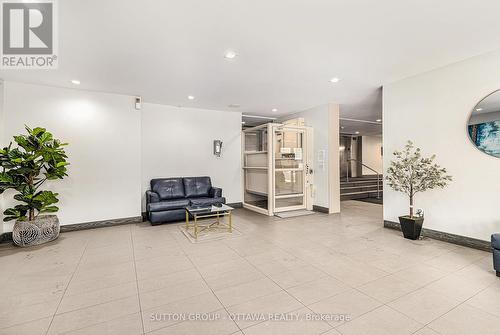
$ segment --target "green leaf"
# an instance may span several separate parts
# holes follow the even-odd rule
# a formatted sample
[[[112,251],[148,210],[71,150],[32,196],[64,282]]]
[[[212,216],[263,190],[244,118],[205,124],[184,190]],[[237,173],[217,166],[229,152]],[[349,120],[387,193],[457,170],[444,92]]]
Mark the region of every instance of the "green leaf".
[[[51,213],[56,212],[60,209],[56,206],[46,206],[48,207],[43,207],[40,211],[40,213]]]
[[[39,136],[38,135],[46,132],[46,129],[45,128],[37,127],[33,129],[31,133],[35,136]]]
[[[63,146],[68,144],[54,138],[52,134],[42,127],[36,127],[32,129],[26,125],[26,134],[14,136],[14,141],[0,151],[0,194],[10,189],[18,192],[12,197],[20,203],[7,211],[3,220],[25,219],[28,211],[39,211],[51,212],[59,210],[54,204],[58,202],[58,194],[51,191],[43,191],[39,189],[47,179],[63,179],[67,174],[67,156]]]

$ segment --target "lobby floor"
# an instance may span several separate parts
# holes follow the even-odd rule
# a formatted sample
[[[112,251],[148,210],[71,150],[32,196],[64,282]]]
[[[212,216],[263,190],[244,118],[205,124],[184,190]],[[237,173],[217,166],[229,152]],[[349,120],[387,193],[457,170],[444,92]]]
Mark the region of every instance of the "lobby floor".
[[[400,232],[382,228],[382,207],[375,204],[347,201],[342,203],[342,215],[318,214],[287,219],[269,218],[243,209],[235,210],[233,222],[241,235],[230,239],[194,244],[190,243],[176,225],[151,226],[146,223],[74,232],[61,234],[59,239],[45,246],[31,249],[20,249],[0,244],[0,334],[217,334],[263,335],[268,334],[371,334],[465,335],[476,334],[500,334],[500,280],[492,271],[491,254],[428,239],[413,242],[403,239]]]

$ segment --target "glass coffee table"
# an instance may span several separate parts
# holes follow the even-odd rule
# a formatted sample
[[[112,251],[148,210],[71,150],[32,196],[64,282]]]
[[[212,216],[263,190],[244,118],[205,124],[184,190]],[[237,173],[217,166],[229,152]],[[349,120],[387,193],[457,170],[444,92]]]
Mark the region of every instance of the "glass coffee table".
[[[230,233],[232,233],[232,212],[233,208],[224,204],[219,205],[205,206],[202,207],[198,206],[190,206],[186,207],[186,230],[188,233],[190,228],[194,228],[194,238],[197,239],[199,232],[208,229],[212,228],[214,226],[218,226],[219,229],[222,226],[227,228]],[[200,224],[200,219],[205,219],[208,218],[215,218],[216,221],[204,224]],[[228,223],[224,224],[220,219],[228,216]]]

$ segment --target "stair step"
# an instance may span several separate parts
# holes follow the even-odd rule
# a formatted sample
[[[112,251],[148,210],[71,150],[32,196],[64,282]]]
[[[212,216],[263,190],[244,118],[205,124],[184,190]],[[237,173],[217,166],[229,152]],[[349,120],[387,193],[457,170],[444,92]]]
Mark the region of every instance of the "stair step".
[[[357,178],[349,177],[348,181],[363,181],[372,180],[376,180],[378,179],[375,177],[361,178]],[[347,181],[346,178],[342,178],[341,176],[340,180],[343,181]],[[382,180],[384,178],[380,177],[378,180]]]
[[[349,189],[366,188],[373,188],[377,189],[377,185],[376,184],[374,185],[357,186],[347,186],[343,187],[341,186],[340,190]]]
[[[341,193],[340,198],[340,200],[354,200],[358,199],[375,198],[377,197],[377,192],[376,190],[374,191],[363,191],[355,192]],[[378,195],[379,195],[381,199],[383,196],[383,191],[381,190]]]
[[[377,193],[376,189],[375,191],[359,191],[346,193],[342,193],[341,196],[360,195],[364,194],[368,195],[371,194],[375,194]],[[382,191],[380,191],[380,194],[382,194]]]
[[[362,187],[373,186],[377,186],[377,182],[366,182],[352,183],[348,182],[350,183],[341,183],[340,186],[341,188],[348,187]],[[379,186],[382,187],[382,183],[378,183]]]
[[[372,186],[361,186],[341,188],[340,190],[341,194],[356,192],[377,192],[378,189],[376,185]],[[380,188],[380,191],[382,191],[382,188]]]
[[[341,180],[341,183],[364,183],[368,182],[377,183],[377,181],[376,179],[369,179],[365,180],[351,180],[347,181]],[[381,178],[378,182],[381,182],[382,181]]]

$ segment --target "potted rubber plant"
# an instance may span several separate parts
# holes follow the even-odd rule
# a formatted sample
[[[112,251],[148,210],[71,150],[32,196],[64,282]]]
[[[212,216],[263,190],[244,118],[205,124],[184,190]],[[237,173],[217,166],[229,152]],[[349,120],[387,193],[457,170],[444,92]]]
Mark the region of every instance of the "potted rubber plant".
[[[12,142],[8,146],[0,150],[0,195],[9,189],[14,191],[13,198],[20,203],[3,211],[5,221],[16,220],[13,229],[13,242],[19,246],[27,246],[36,245],[51,241],[57,238],[60,230],[59,221],[56,215],[48,215],[58,211],[58,207],[54,204],[58,203],[58,193],[39,189],[48,180],[63,179],[67,174],[67,156],[63,147],[68,145],[55,138],[46,129],[39,127],[32,129],[25,126],[27,134],[22,134],[14,137],[15,146]]]
[[[420,236],[424,219],[422,215],[414,216],[414,199],[416,194],[437,188],[445,188],[453,178],[447,174],[447,170],[434,162],[436,156],[427,157],[423,157],[420,148],[416,148],[412,142],[408,141],[403,150],[394,152],[395,159],[391,161],[388,169],[386,178],[388,186],[394,190],[406,194],[409,198],[409,215],[401,216],[399,218],[402,231],[405,238],[417,240]]]

